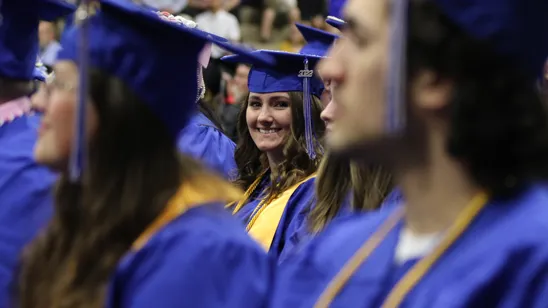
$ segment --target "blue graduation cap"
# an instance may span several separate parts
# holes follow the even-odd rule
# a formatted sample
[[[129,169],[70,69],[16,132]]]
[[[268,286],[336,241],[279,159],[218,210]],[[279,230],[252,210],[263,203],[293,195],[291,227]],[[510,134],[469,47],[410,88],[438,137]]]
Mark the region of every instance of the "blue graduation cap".
[[[548,1],[542,0],[484,0],[480,1],[468,0],[434,0],[440,9],[456,24],[474,38],[491,44],[498,53],[514,59],[523,68],[526,73],[537,75],[542,70],[543,64],[548,54]]]
[[[25,0],[7,1],[3,0],[0,5],[0,14],[1,18],[0,27],[0,76],[20,80],[32,80],[37,55],[39,51],[38,32],[39,20],[46,20],[50,21],[70,13],[75,10],[74,6],[62,0]]]
[[[328,11],[328,15],[338,18],[339,18],[342,16],[342,12],[343,8],[346,3],[346,0],[330,0],[329,3]]]
[[[250,92],[261,93],[288,92],[303,92],[304,102],[304,107],[305,133],[307,148],[307,153],[312,160],[317,156],[314,149],[315,138],[313,135],[311,113],[312,104],[311,99],[311,94],[319,98],[324,90],[323,82],[314,75],[314,68],[321,58],[321,56],[270,50],[255,50],[252,54],[260,54],[272,56],[276,59],[277,64],[275,67],[262,65],[256,61],[249,61],[240,54],[225,56],[220,60],[233,63],[246,63],[252,65],[248,78],[248,87]]]
[[[97,68],[120,79],[144,101],[154,114],[160,118],[175,139],[195,109],[195,98],[198,92],[196,71],[199,53],[207,42],[213,42],[230,51],[240,53],[249,60],[256,61],[264,65],[271,65],[275,63],[273,57],[251,54],[248,50],[220,39],[206,32],[181,25],[164,20],[155,12],[128,1],[119,0],[86,1],[79,9],[83,12],[75,16],[85,16],[83,20],[76,20],[73,28],[67,32],[62,43],[63,48],[58,55],[58,61],[72,61],[78,65],[80,77],[80,87],[76,134],[70,165],[70,176],[73,181],[79,181],[84,160],[85,146],[84,138],[85,118],[85,104],[87,96],[87,66]]]
[[[436,4],[450,20],[475,39],[485,42],[491,46],[495,52],[512,60],[533,82],[539,74],[548,55],[548,1],[542,0],[433,0]],[[404,127],[404,105],[407,29],[407,18],[408,0],[392,0],[391,43],[389,59],[388,85],[387,89],[388,103],[388,121],[389,129],[396,131]]]
[[[325,31],[301,24],[297,23],[295,25],[302,35],[307,43],[299,52],[304,54],[321,56],[324,57],[331,46],[339,37],[338,35]]]
[[[338,29],[338,30],[342,30],[342,29],[346,24],[347,23],[343,20],[337,17],[333,16],[328,16],[326,19],[326,23]]]

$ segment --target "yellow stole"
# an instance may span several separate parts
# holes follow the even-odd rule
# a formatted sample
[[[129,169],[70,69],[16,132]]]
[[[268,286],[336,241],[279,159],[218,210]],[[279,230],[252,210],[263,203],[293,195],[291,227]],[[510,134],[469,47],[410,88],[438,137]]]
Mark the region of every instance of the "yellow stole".
[[[181,215],[185,213],[188,209],[205,204],[216,202],[224,204],[227,202],[234,202],[242,197],[241,191],[224,180],[212,175],[206,175],[189,180],[181,185],[175,195],[171,198],[161,214],[156,218],[134,242],[132,246],[132,250],[139,250],[149,241],[151,237],[163,227]]]
[[[271,200],[263,199],[252,212],[250,220],[246,228],[250,236],[256,240],[265,250],[269,250],[281,218],[288,202],[295,190],[303,183],[316,176],[315,172],[308,177],[290,187]],[[248,189],[244,195],[244,198],[240,200],[236,206],[234,207],[233,214],[237,213],[244,205],[262,180],[264,173],[255,180],[255,181]]]
[[[431,268],[466,230],[485,206],[488,201],[488,195],[483,192],[479,192],[459,214],[454,222],[447,232],[446,236],[432,252],[423,258],[408,271],[397,283],[390,291],[381,307],[384,308],[395,308],[399,307],[407,295],[420,281],[428,272]],[[333,279],[328,284],[314,306],[314,308],[328,308],[350,279],[358,270],[360,266],[364,263],[377,247],[404,216],[403,210],[399,209],[388,218],[376,231],[370,238],[366,240],[358,250],[346,263]]]

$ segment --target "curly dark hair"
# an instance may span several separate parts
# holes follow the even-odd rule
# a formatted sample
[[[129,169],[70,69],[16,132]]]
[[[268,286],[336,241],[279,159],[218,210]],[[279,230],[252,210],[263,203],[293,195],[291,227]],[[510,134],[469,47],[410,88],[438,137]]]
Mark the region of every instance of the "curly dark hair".
[[[542,101],[535,83],[536,76],[531,76],[522,71],[513,58],[495,52],[489,42],[481,42],[472,38],[447,18],[432,0],[414,0],[409,3],[408,64],[408,79],[411,80],[420,70],[429,69],[436,73],[438,77],[451,80],[456,84],[447,112],[450,122],[450,131],[447,142],[447,149],[450,154],[464,163],[473,179],[495,198],[508,198],[534,182],[545,179],[548,172],[548,120],[546,107]]]
[[[305,127],[303,111],[303,96],[302,92],[288,92],[290,97],[292,118],[291,133],[286,142],[283,151],[285,159],[280,165],[277,175],[271,175],[278,185],[270,185],[268,189],[267,199],[272,198],[314,173],[317,169],[322,158],[322,152],[320,142],[315,142],[315,148],[317,155],[315,159],[311,160],[306,152],[305,131]],[[237,129],[238,133],[238,142],[235,154],[235,159],[238,171],[238,178],[235,182],[242,190],[247,190],[251,185],[268,167],[268,163],[266,155],[259,150],[252,139],[247,126],[246,117],[246,111],[248,104],[248,95],[242,104],[238,119]],[[313,129],[317,140],[321,140],[325,132],[325,124],[320,118],[320,114],[322,110],[322,103],[316,96],[312,96],[312,113]]]

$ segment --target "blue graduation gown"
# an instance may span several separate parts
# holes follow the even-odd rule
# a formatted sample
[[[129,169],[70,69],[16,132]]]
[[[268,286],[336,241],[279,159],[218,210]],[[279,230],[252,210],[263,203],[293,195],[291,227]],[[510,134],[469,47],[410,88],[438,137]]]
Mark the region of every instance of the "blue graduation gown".
[[[225,135],[203,114],[199,112],[192,117],[187,125],[180,134],[178,138],[178,147],[180,151],[200,160],[207,166],[221,175],[230,180],[235,179],[237,172],[236,164],[234,159],[235,145],[233,141]]]
[[[425,308],[430,307],[546,307],[548,300],[548,219],[548,193],[545,188],[534,187],[512,201],[490,203],[462,235],[407,295],[402,303],[401,307]],[[364,242],[387,218],[393,211],[378,211],[370,214],[349,217],[344,223],[333,224],[315,239],[299,254],[294,255],[283,264],[279,271],[271,307],[313,307],[326,286]],[[393,260],[402,222],[393,229],[356,272],[333,301],[331,307],[380,307],[390,290],[411,266],[407,264],[396,266]]]
[[[294,220],[302,220],[300,216],[303,209],[309,207],[313,201],[315,193],[315,177],[312,177],[299,185],[291,195],[286,204],[282,215],[279,221],[270,246],[269,254],[276,259],[278,258],[284,249],[285,245],[290,245],[292,244],[285,239],[287,238],[286,234],[292,234],[294,226],[299,225],[296,223],[290,223]],[[252,213],[262,200],[263,191],[269,186],[268,176],[265,176],[265,179],[258,187],[255,194],[251,196],[251,200],[242,207],[235,215],[247,225],[251,218]],[[287,228],[291,228],[291,230],[287,230]]]
[[[17,265],[22,248],[30,242],[40,229],[46,225],[52,214],[52,186],[55,180],[55,175],[45,168],[36,164],[33,158],[33,149],[37,138],[36,127],[33,116],[23,116],[0,127],[0,307],[6,307],[8,299],[8,287],[12,280],[14,270]]]
[[[285,212],[280,223],[284,226],[280,228],[276,236],[280,238],[284,241],[283,249],[276,255],[279,264],[285,261],[291,254],[298,253],[308,241],[309,241],[315,236],[310,231],[307,222],[307,218],[310,212],[311,208],[310,204],[302,203],[298,206]],[[381,211],[390,211],[401,202],[402,198],[400,189],[394,189],[385,199],[380,208]],[[329,224],[351,216],[363,214],[352,210],[350,198],[350,194],[345,200],[337,214]]]
[[[222,204],[213,203],[191,208],[161,229],[139,250],[128,253],[120,262],[110,282],[108,293],[107,308],[123,307],[140,308],[171,308],[188,307],[213,308],[224,307],[245,308],[266,307],[268,299],[268,293],[271,289],[273,267],[266,254],[246,233],[238,222],[224,209]]]

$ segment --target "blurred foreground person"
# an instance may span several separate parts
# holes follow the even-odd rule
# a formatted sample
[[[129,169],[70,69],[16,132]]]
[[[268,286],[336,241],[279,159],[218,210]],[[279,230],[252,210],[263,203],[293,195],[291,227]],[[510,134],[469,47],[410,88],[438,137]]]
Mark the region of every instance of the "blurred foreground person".
[[[32,155],[37,136],[35,119],[31,114],[31,103],[29,98],[33,91],[35,77],[34,70],[39,47],[38,36],[38,28],[39,20],[51,20],[71,12],[74,7],[59,0],[22,0],[0,2],[0,15],[2,16],[0,26],[0,307],[7,307],[9,294],[8,286],[13,279],[13,274],[22,249],[49,220],[52,213],[52,200],[51,191],[55,176],[44,167],[36,164]]]
[[[544,182],[548,174],[548,119],[546,107],[541,101],[536,88],[536,81],[548,52],[548,18],[548,2],[533,0],[464,1],[460,0],[349,0],[345,12],[344,36],[335,45],[326,61],[318,66],[323,76],[338,85],[334,97],[338,105],[326,143],[332,153],[381,163],[393,171],[396,184],[401,188],[405,200],[403,206],[360,217],[351,217],[320,234],[302,251],[284,264],[276,284],[272,307],[544,307],[548,301],[548,206],[548,195]]]
[[[194,111],[197,92],[196,67],[199,53],[211,38],[208,33],[162,20],[157,14],[128,1],[118,0],[105,0],[82,6],[79,16],[90,16],[75,22],[75,27],[67,32],[62,42],[63,48],[54,67],[55,78],[50,85],[50,95],[34,153],[37,161],[61,172],[56,193],[55,214],[47,229],[31,244],[22,261],[15,307],[43,307],[259,307],[264,306],[270,282],[270,265],[265,253],[224,209],[223,205],[240,197],[240,191],[189,157],[180,155],[177,146],[177,136]],[[158,78],[174,72],[168,78]],[[234,46],[226,46],[244,53]]]
[[[299,252],[302,247],[312,238],[321,232],[335,219],[369,212],[380,208],[392,189],[393,183],[391,174],[381,166],[377,164],[368,164],[345,157],[338,157],[326,152],[320,164],[315,182],[315,194],[313,202],[307,203],[300,203],[300,207],[295,207],[285,211],[281,220],[285,227],[279,227],[277,236],[284,238],[285,245],[278,258],[278,263],[282,263],[291,255]],[[295,24],[307,42],[300,52],[303,53],[325,56],[339,36],[301,24]],[[333,93],[336,89],[336,85],[327,80],[324,81],[325,88],[322,94],[322,101],[327,99],[320,117],[326,125],[326,138],[330,132],[338,105],[333,99]],[[387,201],[391,204],[398,201],[398,195],[395,191]]]

